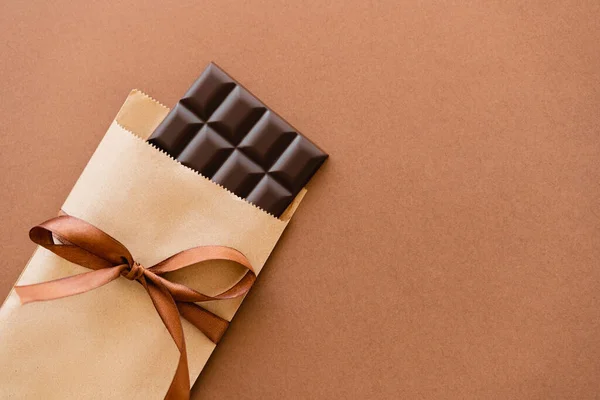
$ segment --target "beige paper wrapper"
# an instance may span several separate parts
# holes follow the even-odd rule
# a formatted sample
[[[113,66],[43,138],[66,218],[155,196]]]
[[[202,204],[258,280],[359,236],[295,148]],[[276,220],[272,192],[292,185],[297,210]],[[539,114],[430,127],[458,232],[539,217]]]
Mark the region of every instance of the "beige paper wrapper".
[[[304,194],[300,194],[281,219],[273,217],[177,162],[144,141],[169,110],[140,92],[133,90],[63,205],[64,212],[94,224],[123,243],[141,264],[150,266],[181,250],[200,245],[222,245],[236,248],[246,255],[259,273]],[[0,309],[0,399],[162,399],[168,389],[178,361],[177,349],[143,288],[121,277],[104,287],[78,296],[22,306],[13,290]],[[242,276],[242,270],[228,262],[215,262],[206,268],[188,268],[172,274],[168,277],[211,295],[230,286]],[[19,284],[36,283],[88,271],[38,247],[19,280]],[[189,362],[191,383],[195,381],[216,345],[183,319]],[[207,309],[230,321],[242,301],[238,299],[201,304]]]

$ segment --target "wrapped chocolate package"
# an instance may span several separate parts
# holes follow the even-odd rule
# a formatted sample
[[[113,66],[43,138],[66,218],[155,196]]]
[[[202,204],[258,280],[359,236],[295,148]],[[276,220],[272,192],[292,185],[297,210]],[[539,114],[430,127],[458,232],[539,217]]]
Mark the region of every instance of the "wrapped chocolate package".
[[[261,270],[306,192],[303,186],[328,156],[212,64],[190,90],[195,92],[192,100],[182,100],[172,111],[139,91],[132,91],[59,211],[65,215],[33,229],[29,236],[39,245],[0,310],[0,398],[37,399],[188,399],[190,385],[196,380],[254,279]],[[186,106],[198,111],[194,121],[179,125],[179,139],[169,141],[167,136]],[[99,254],[107,260],[118,259],[105,269],[114,275],[98,283],[102,268],[85,262]],[[199,109],[189,105],[204,98],[209,106]],[[69,277],[93,276],[83,285]],[[224,136],[228,125],[236,138]],[[211,175],[200,167],[211,164]],[[81,237],[96,239],[92,246]],[[185,311],[193,307],[194,316]],[[203,253],[197,258],[194,249]]]

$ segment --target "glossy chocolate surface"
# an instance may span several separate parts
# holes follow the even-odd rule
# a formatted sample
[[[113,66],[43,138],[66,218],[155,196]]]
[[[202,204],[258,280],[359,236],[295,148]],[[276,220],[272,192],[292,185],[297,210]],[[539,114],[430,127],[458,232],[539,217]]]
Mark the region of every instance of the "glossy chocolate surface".
[[[327,154],[291,126],[217,66],[211,63],[153,133],[148,140],[182,163],[274,215],[279,217],[295,197],[327,158]]]

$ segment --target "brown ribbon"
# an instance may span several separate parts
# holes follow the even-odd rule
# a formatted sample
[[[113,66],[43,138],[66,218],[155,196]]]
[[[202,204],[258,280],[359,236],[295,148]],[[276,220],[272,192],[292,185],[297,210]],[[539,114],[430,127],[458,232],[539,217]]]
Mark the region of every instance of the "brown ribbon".
[[[218,343],[228,326],[229,322],[195,304],[195,302],[230,299],[240,297],[247,293],[256,279],[256,275],[248,259],[240,252],[232,248],[221,246],[199,246],[178,253],[149,268],[145,268],[133,260],[132,256],[125,246],[101,230],[82,220],[71,216],[60,216],[49,220],[31,229],[29,235],[31,240],[59,256],[69,261],[92,270],[92,271],[43,283],[14,287],[23,304],[31,302],[51,300],[79,294],[98,288],[122,276],[130,280],[139,282],[146,290],[164,324],[174,341],[180,353],[179,362],[165,400],[189,399],[190,386],[185,341],[180,316],[181,315],[201,331],[214,343]],[[211,296],[200,293],[182,284],[169,281],[162,276],[166,273],[195,265],[209,260],[225,260],[232,261],[246,268],[246,273],[238,282],[229,289],[215,296]]]

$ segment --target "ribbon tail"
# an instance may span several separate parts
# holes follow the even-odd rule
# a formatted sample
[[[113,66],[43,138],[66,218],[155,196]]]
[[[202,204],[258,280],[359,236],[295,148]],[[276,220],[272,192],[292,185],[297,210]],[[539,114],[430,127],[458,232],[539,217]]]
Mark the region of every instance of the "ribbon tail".
[[[229,321],[228,321],[201,307],[193,303],[183,302],[177,302],[177,306],[182,317],[184,318],[198,329],[212,341],[213,343],[218,344],[229,326]]]
[[[15,291],[19,297],[22,304],[32,303],[31,302],[52,300],[80,294],[100,287],[118,278],[125,266],[120,265],[114,267],[101,269],[42,283],[14,287]]]
[[[141,282],[147,291],[156,309],[164,324],[174,341],[180,353],[180,358],[172,381],[164,400],[189,400],[190,390],[190,385],[187,355],[183,330],[177,306],[173,298],[170,293],[159,280],[148,274]]]

